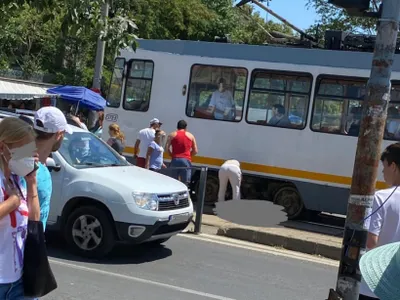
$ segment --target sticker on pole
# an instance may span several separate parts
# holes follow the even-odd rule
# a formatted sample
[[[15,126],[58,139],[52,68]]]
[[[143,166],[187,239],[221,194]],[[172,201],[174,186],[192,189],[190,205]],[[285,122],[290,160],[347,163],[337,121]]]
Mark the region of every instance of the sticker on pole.
[[[372,207],[374,199],[374,195],[351,195],[350,194],[348,203],[355,205],[367,207]]]

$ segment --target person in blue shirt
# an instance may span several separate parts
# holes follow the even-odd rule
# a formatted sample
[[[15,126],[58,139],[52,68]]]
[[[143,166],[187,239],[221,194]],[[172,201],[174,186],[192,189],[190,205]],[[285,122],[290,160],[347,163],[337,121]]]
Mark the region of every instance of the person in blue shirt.
[[[36,131],[36,141],[37,151],[39,155],[39,160],[37,174],[37,186],[40,205],[40,219],[43,224],[44,229],[45,229],[50,209],[50,203],[52,192],[52,180],[51,175],[46,165],[46,161],[52,152],[56,151],[61,147],[65,132],[72,133],[71,129],[62,111],[55,107],[51,106],[47,106],[38,110],[35,114],[33,125],[30,119],[21,116],[20,118],[30,123]]]
[[[154,140],[150,143],[146,156],[145,164],[145,168],[155,171],[159,171],[161,169],[166,167],[163,161],[163,157],[164,149],[162,146],[163,145],[163,141],[165,138],[165,132],[158,129],[155,133],[155,137]]]

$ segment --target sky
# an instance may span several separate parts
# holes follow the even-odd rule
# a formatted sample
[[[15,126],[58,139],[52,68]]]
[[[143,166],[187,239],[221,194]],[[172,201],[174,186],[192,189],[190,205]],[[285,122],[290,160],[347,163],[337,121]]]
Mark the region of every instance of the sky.
[[[301,29],[306,29],[313,24],[318,17],[315,12],[312,8],[307,9],[306,6],[307,0],[269,0],[269,8],[282,17],[297,27]],[[261,16],[265,19],[266,15],[266,12],[253,3],[252,5],[256,10],[256,11],[260,12]],[[280,22],[279,20],[275,19],[272,15],[268,14],[268,19],[273,21]],[[268,6],[266,1],[261,4]]]

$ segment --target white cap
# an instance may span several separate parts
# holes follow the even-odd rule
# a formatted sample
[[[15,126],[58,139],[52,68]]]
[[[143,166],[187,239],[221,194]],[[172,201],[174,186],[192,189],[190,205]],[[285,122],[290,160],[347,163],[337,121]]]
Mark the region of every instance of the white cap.
[[[66,118],[60,109],[53,106],[48,106],[40,108],[35,114],[34,121],[34,127],[36,130],[48,133],[58,133],[56,132],[64,131],[70,134],[72,133],[72,129],[68,124]],[[38,126],[37,121],[41,121],[44,126]]]
[[[162,124],[159,120],[160,119],[154,118],[150,121],[150,125],[157,124],[163,125]]]

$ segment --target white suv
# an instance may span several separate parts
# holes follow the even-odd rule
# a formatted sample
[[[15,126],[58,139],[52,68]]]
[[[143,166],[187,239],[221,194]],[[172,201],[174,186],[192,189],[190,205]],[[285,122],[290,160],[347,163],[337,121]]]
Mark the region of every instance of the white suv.
[[[172,178],[130,164],[108,145],[91,133],[72,125],[73,134],[65,134],[63,143],[60,149],[48,158],[47,167],[51,171],[53,183],[53,191],[47,228],[61,230],[67,242],[74,252],[80,255],[88,257],[100,257],[110,252],[117,241],[136,243],[150,242],[161,243],[185,229],[193,218],[193,207],[186,185]]]

